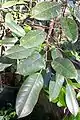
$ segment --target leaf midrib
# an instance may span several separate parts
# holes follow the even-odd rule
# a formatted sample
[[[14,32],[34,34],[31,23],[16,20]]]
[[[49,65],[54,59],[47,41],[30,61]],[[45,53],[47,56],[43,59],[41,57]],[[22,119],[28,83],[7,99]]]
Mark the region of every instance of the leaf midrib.
[[[35,81],[33,86],[31,88],[29,93],[28,94],[27,100],[24,101],[27,101],[23,103],[25,104],[22,106],[25,106],[26,102],[29,101],[28,99],[30,98],[31,94],[36,83],[38,79],[41,74],[39,73]],[[20,113],[22,113],[23,109],[22,109]],[[36,74],[37,74],[37,73],[36,72]],[[41,75],[41,77],[42,77],[42,76]],[[25,107],[23,107],[23,108],[24,108]]]

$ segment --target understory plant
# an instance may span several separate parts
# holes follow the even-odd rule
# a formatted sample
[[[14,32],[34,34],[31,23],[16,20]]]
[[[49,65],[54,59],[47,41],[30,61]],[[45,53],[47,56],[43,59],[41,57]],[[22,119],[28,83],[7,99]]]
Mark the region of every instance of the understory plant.
[[[16,113],[15,110],[11,107],[10,107],[6,109],[4,108],[0,110],[0,120],[15,120],[17,116],[16,117]]]
[[[32,112],[38,100],[39,95],[41,90],[43,89],[45,93],[48,97],[50,102],[57,104],[60,107],[64,107],[64,109],[68,109],[73,116],[73,117],[78,115],[79,111],[79,106],[78,101],[80,97],[80,89],[79,91],[80,85],[80,59],[79,52],[76,48],[77,40],[78,42],[79,32],[77,23],[79,23],[79,6],[77,2],[75,3],[76,4],[60,0],[62,1],[56,2],[47,1],[38,3],[35,1],[36,2],[16,1],[9,1],[3,4],[2,5],[2,14],[5,13],[5,20],[4,24],[10,31],[11,36],[7,38],[5,38],[0,41],[2,47],[6,44],[12,44],[7,50],[5,47],[5,50],[2,55],[2,57],[7,57],[11,59],[16,59],[17,61],[17,68],[16,72],[24,76],[24,81],[18,93],[16,101],[16,112],[19,118],[27,116]],[[5,9],[16,5],[18,5],[16,4],[26,6],[25,11],[27,8],[27,12],[21,13],[21,11],[12,10],[10,9]],[[17,17],[16,19],[15,15],[16,13]],[[65,116],[64,120],[67,119]],[[24,19],[19,19],[22,18]]]

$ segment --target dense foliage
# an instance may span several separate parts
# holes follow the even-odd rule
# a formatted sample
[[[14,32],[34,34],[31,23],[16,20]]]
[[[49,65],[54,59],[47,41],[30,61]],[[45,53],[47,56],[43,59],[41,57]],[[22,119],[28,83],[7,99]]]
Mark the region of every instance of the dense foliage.
[[[0,25],[4,28],[3,31],[4,31],[1,37],[0,43],[1,47],[1,56],[4,60],[5,56],[6,58],[15,59],[17,60],[17,67],[16,72],[19,74],[23,75],[25,79],[18,93],[16,101],[16,112],[19,118],[24,117],[28,115],[32,112],[34,107],[37,103],[40,92],[43,89],[47,95],[49,99],[50,102],[56,103],[60,107],[64,107],[64,109],[67,109],[74,115],[70,117],[76,117],[76,119],[78,119],[79,107],[78,101],[80,97],[80,90],[79,92],[80,84],[80,61],[79,50],[76,46],[79,36],[79,32],[78,25],[80,21],[80,17],[79,10],[80,12],[79,3],[75,1],[75,3],[72,1],[64,1],[64,0],[52,2],[47,1],[43,2],[20,0],[21,1],[9,1],[1,3],[1,7],[0,12],[1,10],[2,21],[0,21]],[[0,70],[1,72],[7,67],[11,66],[11,64],[6,64],[0,63]],[[67,120],[67,117],[65,116],[64,120]],[[4,35],[8,32],[8,36]],[[19,9],[16,7],[20,7]],[[70,120],[72,119],[74,118],[70,118]],[[3,48],[4,45],[4,50]]]

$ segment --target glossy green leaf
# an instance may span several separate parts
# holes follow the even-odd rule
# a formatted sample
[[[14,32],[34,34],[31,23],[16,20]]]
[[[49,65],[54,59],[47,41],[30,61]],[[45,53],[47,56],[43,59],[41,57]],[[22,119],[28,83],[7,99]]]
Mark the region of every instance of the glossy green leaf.
[[[0,72],[3,71],[4,71],[4,69],[12,65],[10,64],[6,64],[0,63]]]
[[[40,20],[50,20],[52,18],[56,17],[60,14],[61,4],[59,3],[49,2],[45,1],[47,2],[41,2],[36,5],[32,10],[32,17],[37,19]]]
[[[51,55],[53,60],[59,57],[63,57],[61,53],[57,48],[53,48],[51,51]]]
[[[77,79],[78,76],[77,71],[74,66],[72,62],[68,59],[64,58],[57,58],[52,62],[52,66],[55,71],[67,78],[73,79]]]
[[[72,86],[68,84],[67,83],[66,90],[66,103],[69,110],[75,117],[79,111],[79,108],[78,103],[76,99],[76,94]]]
[[[31,55],[31,56],[26,59],[20,60],[19,64],[17,66],[17,71],[18,73],[26,76],[27,75],[29,75],[40,70],[40,69],[45,68],[45,65],[43,57],[38,53],[37,52]]]
[[[64,81],[64,77],[62,75],[56,74],[56,81],[50,81],[49,88],[49,100],[51,101],[57,98],[59,94],[62,87]]]
[[[73,19],[69,18],[67,18],[63,17],[61,20],[61,24],[65,34],[69,41],[73,42],[73,43],[77,41],[78,37],[78,28],[76,23]]]
[[[23,28],[17,24],[16,23],[13,19],[12,14],[11,13],[7,13],[5,17],[5,23],[10,30],[15,34],[20,37],[24,36],[25,34],[25,32]]]
[[[5,54],[5,56],[10,58],[13,59],[21,59],[29,57],[27,56],[31,56],[31,55],[35,50],[35,48],[29,49],[27,49],[22,46],[21,46],[16,45],[12,47],[6,51],[5,52],[4,56]]]
[[[19,118],[24,117],[30,114],[32,111],[34,107],[37,102],[39,95],[40,92],[43,86],[43,78],[41,74],[40,73],[36,73],[32,75],[27,78],[22,85],[17,96],[16,105],[16,112]]]
[[[46,37],[46,33],[44,31],[40,30],[31,30],[31,31],[27,33],[24,37],[21,38],[20,42],[21,46],[26,47],[24,48],[29,48],[36,47],[43,43]]]

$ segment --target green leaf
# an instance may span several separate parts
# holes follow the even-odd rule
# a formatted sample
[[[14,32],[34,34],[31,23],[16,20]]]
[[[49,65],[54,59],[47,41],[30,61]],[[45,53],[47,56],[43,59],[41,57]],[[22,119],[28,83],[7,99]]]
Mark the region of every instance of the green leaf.
[[[80,83],[72,83],[72,84],[75,89],[80,88]]]
[[[49,2],[45,1],[47,2],[41,2],[36,5],[32,10],[32,17],[39,20],[50,20],[52,18],[56,17],[60,14],[61,4],[59,3]]]
[[[22,27],[15,23],[15,21],[14,21],[11,13],[7,13],[5,17],[5,23],[10,30],[15,34],[20,37],[24,36],[25,35],[25,31],[24,30]]]
[[[55,71],[67,78],[73,79],[77,79],[78,76],[77,71],[74,66],[72,62],[68,59],[64,58],[57,58],[52,62],[52,66]]]
[[[31,26],[27,25],[26,26],[25,24],[24,29],[26,33],[30,31],[31,30]]]
[[[40,73],[36,73],[32,75],[27,78],[22,85],[17,96],[16,105],[16,112],[19,118],[24,117],[30,114],[32,111],[34,107],[37,102],[39,95],[40,92],[43,86],[43,78],[41,74]]]
[[[5,56],[10,58],[13,59],[21,59],[29,57],[27,56],[31,56],[31,55],[35,50],[35,48],[29,49],[27,49],[22,46],[21,46],[16,45],[12,47],[6,51],[5,52],[4,56],[5,54]]]
[[[76,99],[76,94],[72,86],[68,84],[67,83],[66,90],[66,103],[69,110],[75,117],[79,111],[79,107]]]
[[[61,53],[57,48],[53,48],[51,51],[51,55],[53,60],[54,60],[59,57],[63,57]]]
[[[10,64],[6,64],[0,63],[0,72],[3,71],[4,71],[4,69],[12,65]]]
[[[8,1],[3,4],[2,3],[2,8],[8,8],[14,6],[18,4],[25,4],[25,2],[23,1],[19,1],[19,2],[12,0],[10,1]]]
[[[9,1],[5,2],[3,5],[2,3],[2,8],[6,8],[16,5],[17,1]]]
[[[21,38],[20,42],[21,46],[22,46],[28,49],[29,48],[36,47],[40,45],[44,42],[46,37],[46,33],[44,31],[38,30],[31,30],[31,31],[27,33],[24,37]]]
[[[62,87],[64,81],[64,77],[62,75],[56,74],[56,81],[50,81],[49,88],[49,97],[50,101],[51,101],[57,98],[59,94]]]
[[[76,117],[73,115],[72,115],[67,119],[70,120],[80,120],[80,113],[78,113]]]
[[[27,75],[29,75],[40,70],[41,69],[45,68],[45,65],[43,57],[38,53],[36,51],[35,53],[31,55],[31,56],[26,59],[20,60],[19,64],[17,66],[17,71],[18,73],[26,76]]]
[[[76,23],[73,19],[69,18],[67,18],[63,17],[61,20],[61,24],[65,34],[69,41],[73,42],[73,43],[77,41],[78,37],[78,28]]]
[[[80,92],[78,92],[77,97],[79,100],[80,98]]]
[[[65,99],[65,90],[62,88],[59,95],[59,102],[60,102],[62,106],[66,106]]]
[[[3,120],[4,118],[4,116],[0,116],[0,120]]]
[[[80,70],[77,70],[78,76],[79,77],[75,80],[79,83],[80,83]]]
[[[15,44],[18,40],[18,38],[6,38],[2,40],[0,40],[0,45],[9,46],[11,46]]]

